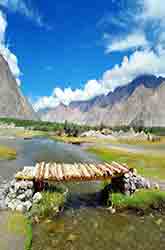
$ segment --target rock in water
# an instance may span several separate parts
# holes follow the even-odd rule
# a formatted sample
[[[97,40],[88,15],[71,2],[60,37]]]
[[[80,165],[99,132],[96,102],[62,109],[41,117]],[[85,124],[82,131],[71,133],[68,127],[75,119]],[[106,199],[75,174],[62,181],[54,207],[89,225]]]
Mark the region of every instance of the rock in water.
[[[9,68],[8,64],[5,60],[1,54],[0,57],[0,117],[10,117],[14,118],[31,120],[35,120],[38,118],[37,117],[32,107],[25,97],[23,95],[20,88],[17,83]]]

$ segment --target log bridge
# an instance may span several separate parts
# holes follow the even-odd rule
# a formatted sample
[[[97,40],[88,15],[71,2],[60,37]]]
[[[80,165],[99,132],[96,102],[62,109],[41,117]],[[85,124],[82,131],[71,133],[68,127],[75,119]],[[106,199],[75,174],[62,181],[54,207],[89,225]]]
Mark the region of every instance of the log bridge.
[[[123,175],[128,172],[129,172],[129,168],[124,164],[120,164],[116,162],[108,163],[107,162],[101,163],[83,163],[65,164],[50,162],[52,163],[40,162],[42,163],[37,163],[35,167],[25,167],[22,171],[17,173],[15,177],[18,180],[26,180],[33,181],[37,183],[59,182],[76,181],[80,182],[81,181],[89,181],[106,180],[111,179],[115,177],[119,177]]]

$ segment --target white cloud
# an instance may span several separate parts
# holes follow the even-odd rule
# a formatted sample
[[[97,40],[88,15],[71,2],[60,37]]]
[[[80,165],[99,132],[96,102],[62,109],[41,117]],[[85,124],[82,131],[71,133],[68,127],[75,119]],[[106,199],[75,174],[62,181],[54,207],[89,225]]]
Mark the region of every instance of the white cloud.
[[[106,71],[103,75],[103,82],[104,88],[115,89],[119,84],[121,85],[126,84],[132,80],[136,77],[142,74],[147,74],[164,75],[165,71],[165,66],[163,62],[164,62],[165,58],[165,50],[161,50],[161,54],[155,52],[151,50],[146,50],[142,51],[135,51],[129,58],[125,56],[121,64],[122,65],[116,65],[113,69]]]
[[[80,100],[78,101],[83,101],[88,100],[98,95],[108,93],[107,89],[104,89],[104,87],[101,83],[100,81],[94,80],[90,80],[85,84],[84,89],[79,89],[73,90],[70,88],[65,88],[64,90],[60,88],[55,88],[51,96],[40,97],[33,105],[35,110],[37,110],[45,108],[51,108],[56,106],[60,103],[62,103],[66,105],[68,105],[70,102]]]
[[[11,71],[16,79],[19,86],[21,83],[19,77],[20,77],[20,73],[21,73],[19,68],[18,63],[17,57],[13,54],[7,46],[5,40],[5,36],[7,25],[7,23],[5,15],[0,11],[0,52],[8,63]]]
[[[38,26],[43,27],[47,27],[44,23],[42,16],[41,16],[37,10],[35,10],[23,0],[0,0],[0,5],[8,9],[9,11],[19,13],[23,15],[29,19],[35,22]]]
[[[165,16],[165,4],[164,0],[138,0],[142,2],[141,3],[143,7],[143,13],[144,11],[143,15],[146,20],[146,18],[157,19],[163,19]]]
[[[7,26],[6,18],[5,17],[1,11],[0,12],[0,43],[3,43],[5,39],[5,33]]]
[[[109,53],[116,51],[121,51],[133,49],[142,48],[149,46],[149,44],[146,38],[144,33],[140,32],[136,32],[131,34],[122,39],[120,37],[117,41],[117,39],[111,43],[111,42],[107,44],[106,52]],[[108,34],[106,38],[107,40],[108,36]]]
[[[48,108],[52,108],[57,106],[58,104],[59,106],[59,102],[57,98],[56,99],[53,95],[51,96],[45,96],[38,98],[38,100],[33,104],[33,108],[37,111],[41,109]]]

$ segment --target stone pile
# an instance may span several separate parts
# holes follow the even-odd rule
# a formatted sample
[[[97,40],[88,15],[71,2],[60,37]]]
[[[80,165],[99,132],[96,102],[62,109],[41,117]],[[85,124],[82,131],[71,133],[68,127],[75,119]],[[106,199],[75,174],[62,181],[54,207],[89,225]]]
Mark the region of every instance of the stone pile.
[[[125,193],[123,194],[129,195],[133,194],[136,190],[141,189],[147,189],[151,188],[151,185],[149,181],[143,177],[137,174],[137,171],[134,169],[130,169],[130,171],[122,176],[117,178],[112,179],[111,187],[113,191],[118,192]]]
[[[39,203],[42,198],[42,197],[41,193],[35,193],[34,190],[34,185],[32,181],[20,181],[12,180],[4,192],[5,197],[5,201],[6,207],[12,210],[13,211],[25,212],[29,211],[34,203]]]

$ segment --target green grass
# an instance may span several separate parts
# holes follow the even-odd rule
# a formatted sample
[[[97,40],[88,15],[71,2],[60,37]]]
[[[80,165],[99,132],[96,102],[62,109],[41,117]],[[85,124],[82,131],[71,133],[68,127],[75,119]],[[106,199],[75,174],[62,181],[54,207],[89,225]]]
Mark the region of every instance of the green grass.
[[[101,160],[109,162],[116,161],[120,163],[125,163],[131,168],[136,168],[138,171],[138,173],[146,177],[152,177],[150,178],[165,180],[165,156],[161,155],[155,155],[144,153],[146,154],[138,153],[134,153],[120,150],[97,147],[92,147],[88,149],[88,151],[97,155]]]
[[[119,209],[130,209],[128,208],[137,209],[144,209],[144,210],[149,208],[155,204],[157,206],[162,205],[160,204],[165,203],[165,192],[157,190],[140,190],[131,196],[127,196],[120,193],[114,193],[112,196],[112,201],[114,206]]]
[[[36,216],[39,217],[45,218],[46,217],[50,217],[56,215],[59,209],[59,208],[64,206],[65,199],[65,195],[63,193],[56,191],[44,191],[46,192],[42,192],[42,199],[40,203],[38,204],[34,204],[30,212],[32,217]]]
[[[160,139],[161,140],[153,141],[149,141],[145,139],[144,140],[140,139],[135,139],[137,138],[133,139],[134,138],[128,139],[125,138],[121,139],[114,140],[110,139],[112,140],[109,139],[109,143],[110,142],[113,144],[122,144],[137,145],[148,146],[152,148],[152,146],[163,145],[165,144],[165,136],[161,136]]]
[[[17,154],[15,149],[5,146],[0,145],[0,159],[15,159]]]
[[[29,220],[23,214],[19,213],[10,213],[8,218],[7,231],[8,232],[12,234],[16,234],[22,236],[24,239],[25,237],[24,250],[29,250],[31,249],[32,237],[32,226]]]

